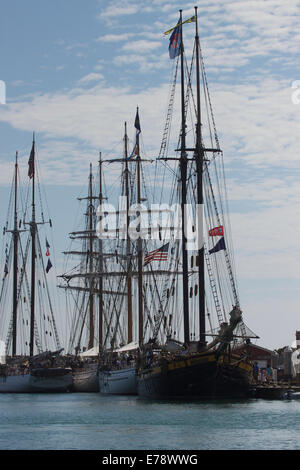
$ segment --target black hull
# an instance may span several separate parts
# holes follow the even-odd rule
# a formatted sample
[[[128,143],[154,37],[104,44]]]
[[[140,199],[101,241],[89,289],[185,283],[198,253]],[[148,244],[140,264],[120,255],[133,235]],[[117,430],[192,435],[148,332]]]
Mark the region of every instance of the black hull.
[[[155,368],[146,370],[140,370],[138,376],[138,393],[141,397],[158,399],[169,398],[179,399],[182,398],[204,398],[208,399],[223,398],[244,398],[249,396],[250,385],[252,376],[252,367],[248,362],[239,360],[241,358],[234,358],[224,355],[218,359],[214,353],[196,355],[187,359],[180,359]]]

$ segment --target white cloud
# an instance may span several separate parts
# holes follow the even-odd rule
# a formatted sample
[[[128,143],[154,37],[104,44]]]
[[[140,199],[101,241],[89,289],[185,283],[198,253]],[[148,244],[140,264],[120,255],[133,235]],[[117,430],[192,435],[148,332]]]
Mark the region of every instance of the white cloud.
[[[103,9],[99,15],[99,18],[106,19],[115,18],[119,16],[124,16],[131,15],[136,13],[144,6],[138,3],[134,3],[129,1],[119,2],[121,1],[115,1],[113,2],[109,2],[109,3],[105,9]]]
[[[100,37],[96,39],[96,41],[101,42],[119,42],[128,40],[131,37],[135,35],[132,33],[125,33],[123,34],[108,34],[101,36]]]
[[[142,53],[152,51],[157,48],[161,47],[161,43],[159,42],[143,40],[139,40],[139,41],[128,42],[121,47],[125,51],[129,51],[138,52]]]
[[[96,73],[91,73],[87,75],[86,75],[79,80],[79,84],[87,84],[92,82],[97,81],[104,79],[104,77],[102,74]]]

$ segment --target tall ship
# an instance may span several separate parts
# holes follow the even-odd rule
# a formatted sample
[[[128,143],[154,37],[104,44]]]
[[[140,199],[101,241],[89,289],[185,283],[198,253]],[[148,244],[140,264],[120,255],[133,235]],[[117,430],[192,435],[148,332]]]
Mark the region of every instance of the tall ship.
[[[70,313],[70,332],[67,353],[72,358],[73,380],[73,391],[91,392],[96,391],[106,394],[137,394],[135,354],[138,348],[138,343],[134,341],[136,319],[132,278],[136,259],[136,254],[128,237],[125,244],[123,234],[113,224],[107,229],[105,219],[113,216],[129,219],[129,202],[132,196],[135,175],[130,171],[126,154],[122,159],[104,160],[100,154],[98,179],[95,184],[91,165],[90,170],[88,196],[78,199],[86,203],[84,217],[77,230],[70,233],[71,244],[69,249],[65,251],[66,261],[64,272],[61,276],[62,282],[59,287],[65,290]],[[125,207],[120,207],[116,214],[112,214],[109,208],[108,198],[104,196],[105,190],[103,165],[110,166],[114,163],[122,164],[121,191],[112,191],[126,200]],[[117,237],[111,237],[109,232],[117,230]],[[125,131],[125,150],[128,146],[127,135]],[[102,227],[105,235],[101,236]]]
[[[111,249],[114,254],[114,263],[115,269],[111,271],[107,270],[106,276],[115,287],[111,294],[113,301],[119,308],[108,310],[108,326],[99,358],[99,386],[101,394],[132,395],[137,395],[137,377],[136,372],[137,358],[142,340],[143,318],[143,305],[144,299],[142,274],[143,264],[143,249],[141,237],[136,240],[130,237],[130,224],[143,199],[142,194],[142,161],[140,157],[140,151],[139,138],[141,131],[139,116],[139,111],[137,108],[135,122],[136,135],[133,150],[129,154],[129,141],[127,133],[127,124],[125,124],[123,155],[121,159],[107,160],[108,164],[122,164],[121,181],[121,190],[118,209],[117,211],[115,240],[110,240]],[[105,233],[104,221],[105,211],[104,205],[99,215],[99,227],[100,239]],[[114,230],[110,224],[110,230]]]
[[[72,391],[77,392],[99,392],[98,373],[98,366],[99,344],[103,335],[103,314],[105,295],[102,273],[103,269],[102,242],[96,237],[97,209],[103,198],[102,189],[102,161],[100,155],[99,166],[99,185],[94,179],[92,163],[90,169],[88,180],[88,195],[78,198],[80,203],[86,206],[82,217],[81,215],[78,229],[70,233],[70,245],[68,250],[64,252],[65,258],[65,272],[59,277],[63,280],[58,286],[66,292],[67,310],[70,324],[67,353],[71,360],[73,380]]]
[[[21,188],[18,161],[18,152],[16,155],[15,168],[7,218],[3,232],[4,270],[0,295],[0,329],[1,339],[0,392],[14,393],[41,392],[65,392],[69,390],[72,384],[71,368],[65,367],[61,354],[63,350],[61,346],[56,323],[50,285],[47,278],[52,265],[50,255],[50,245],[46,236],[44,250],[40,235],[40,229],[47,224],[52,225],[51,219],[45,221],[40,188],[37,180],[39,176],[36,166],[35,138],[34,137],[29,160],[28,178],[31,183],[20,197]]]
[[[159,228],[159,236],[150,250],[150,242],[144,261],[144,276],[148,273],[146,285],[142,293],[147,300],[148,310],[143,323],[143,340],[140,344],[140,352],[137,370],[138,395],[148,398],[230,398],[247,396],[252,377],[252,366],[246,357],[235,353],[237,345],[258,337],[243,323],[235,273],[223,156],[219,143],[199,38],[197,12],[195,7],[195,15],[184,22],[181,9],[178,24],[165,34],[170,35],[169,54],[174,66],[166,121],[160,151],[156,163],[154,179],[154,193],[157,201],[169,201],[169,213]],[[195,35],[194,48],[191,56],[186,56],[183,41],[183,24],[195,24]],[[170,122],[180,122],[180,135],[175,153],[170,155],[169,147],[175,140]],[[180,79],[179,99],[181,104],[180,114],[174,111],[178,75]]]

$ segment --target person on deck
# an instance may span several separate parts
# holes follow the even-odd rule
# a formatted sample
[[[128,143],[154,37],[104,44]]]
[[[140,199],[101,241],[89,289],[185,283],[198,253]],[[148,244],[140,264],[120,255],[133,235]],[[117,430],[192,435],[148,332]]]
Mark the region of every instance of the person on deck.
[[[253,368],[253,377],[255,382],[259,381],[258,380],[259,369],[258,364],[259,363],[255,362]]]

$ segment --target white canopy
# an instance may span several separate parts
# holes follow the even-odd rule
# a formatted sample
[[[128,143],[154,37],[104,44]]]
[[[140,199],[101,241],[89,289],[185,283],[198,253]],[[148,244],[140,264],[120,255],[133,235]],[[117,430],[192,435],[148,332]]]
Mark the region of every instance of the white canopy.
[[[119,348],[114,350],[114,352],[118,352],[116,353],[130,351],[138,349],[139,345],[138,342],[132,342]],[[99,355],[99,348],[98,346],[84,352],[78,355],[81,357],[95,357]]]
[[[84,352],[79,355],[81,357],[91,357],[98,356],[99,354],[99,347],[95,347],[93,348],[88,350]]]
[[[113,351],[116,352],[122,352],[131,351],[137,349],[138,349],[139,345],[138,342],[132,342],[115,350]]]

